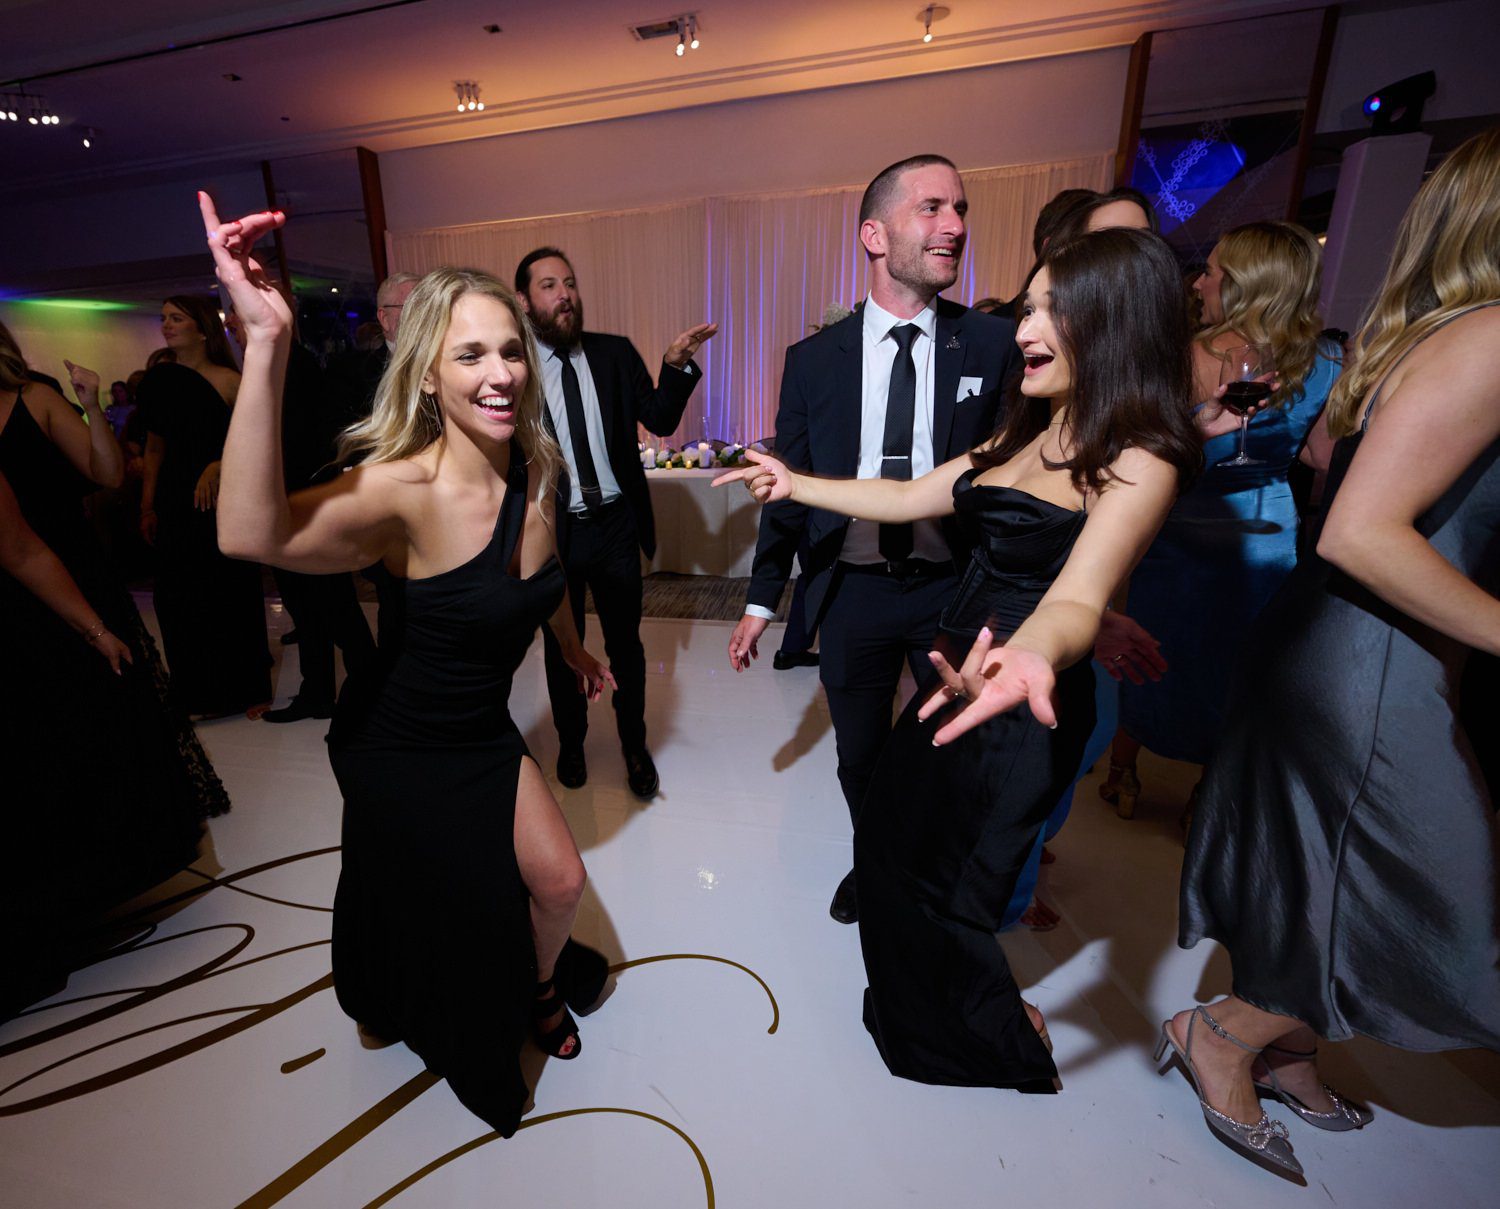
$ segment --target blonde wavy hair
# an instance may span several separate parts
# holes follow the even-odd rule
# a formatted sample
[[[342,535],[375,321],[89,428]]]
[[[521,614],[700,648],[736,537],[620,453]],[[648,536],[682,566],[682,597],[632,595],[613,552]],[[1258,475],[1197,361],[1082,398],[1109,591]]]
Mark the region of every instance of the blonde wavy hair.
[[[1223,278],[1219,289],[1223,319],[1197,338],[1212,353],[1214,339],[1230,332],[1243,337],[1244,342],[1271,345],[1281,384],[1265,404],[1271,408],[1297,396],[1317,359],[1322,322],[1317,309],[1321,282],[1321,248],[1312,233],[1298,225],[1278,220],[1248,223],[1224,232],[1215,248]]]
[[[1500,298],[1500,129],[1499,125],[1467,140],[1448,156],[1419,190],[1399,226],[1390,265],[1369,315],[1355,340],[1351,366],[1331,393],[1327,411],[1329,434],[1337,439],[1358,429],[1361,408],[1369,392],[1410,348],[1464,308]]]
[[[550,498],[563,464],[562,451],[547,428],[543,416],[538,353],[531,327],[513,291],[495,276],[476,270],[442,267],[423,276],[407,300],[398,331],[395,349],[377,388],[370,417],[347,428],[338,439],[338,460],[345,464],[357,459],[368,463],[391,462],[413,456],[440,440],[445,430],[441,406],[435,395],[423,391],[422,379],[437,363],[456,302],[473,293],[494,299],[509,311],[523,340],[528,380],[516,407],[515,442],[530,470],[531,497],[539,501]]]

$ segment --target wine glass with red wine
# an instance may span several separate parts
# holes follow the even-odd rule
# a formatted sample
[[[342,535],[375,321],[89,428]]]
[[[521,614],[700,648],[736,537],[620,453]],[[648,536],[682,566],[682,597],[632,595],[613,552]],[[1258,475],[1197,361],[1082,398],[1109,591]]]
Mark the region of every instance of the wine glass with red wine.
[[[1218,464],[1222,466],[1245,466],[1262,464],[1261,460],[1248,457],[1244,451],[1250,410],[1259,406],[1272,394],[1271,378],[1275,370],[1271,346],[1263,344],[1251,344],[1225,349],[1219,384],[1225,387],[1220,403],[1240,417],[1240,432],[1237,455]]]

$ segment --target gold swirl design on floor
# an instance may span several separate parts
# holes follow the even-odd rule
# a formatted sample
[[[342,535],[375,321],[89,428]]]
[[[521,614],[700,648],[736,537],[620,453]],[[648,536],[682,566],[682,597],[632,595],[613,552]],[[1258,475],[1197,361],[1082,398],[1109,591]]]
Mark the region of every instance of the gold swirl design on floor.
[[[229,889],[277,905],[323,913],[331,908],[278,898],[240,887],[235,883],[287,864],[339,852],[336,846],[281,857],[217,878],[195,869],[187,870],[206,881],[113,921],[113,927],[142,920],[142,931],[103,953],[88,965],[127,958],[152,948],[219,931],[240,933],[227,949],[187,971],[150,987],[129,987],[59,1000],[23,1012],[21,1018],[40,1015],[76,1004],[124,995],[122,999],[0,1046],[0,1059],[16,1055],[121,1015],[177,991],[274,958],[332,943],[324,939],[312,940],[241,961],[232,961],[255,940],[255,928],[244,922],[216,923],[160,937],[150,916],[218,889]],[[80,1049],[0,1087],[0,1100],[35,1079],[91,1055],[156,1032],[227,1015],[239,1016],[194,1037],[69,1085],[12,1104],[0,1103],[0,1117],[15,1116],[70,1101],[160,1069],[252,1029],[333,985],[331,972],[271,1002],[219,1008],[178,1017]],[[400,1112],[441,1079],[426,1070],[390,1093],[313,1149],[260,1190],[239,1203],[236,1209],[270,1209]],[[706,1157],[687,1132],[657,1115],[631,1108],[598,1106],[556,1111],[524,1119],[516,1132],[570,1118],[604,1114],[637,1117],[669,1130],[686,1144],[698,1164],[707,1209],[715,1209],[714,1184]],[[610,966],[611,975],[670,960],[720,963],[745,973],[759,985],[770,1003],[772,1018],[766,1034],[775,1035],[780,1023],[779,1005],[769,985],[756,972],[738,962],[713,954],[679,953],[634,958]],[[501,1137],[493,1130],[437,1157],[370,1201],[364,1209],[385,1205],[432,1173]],[[321,1047],[281,1064],[282,1073],[291,1074],[325,1056]]]

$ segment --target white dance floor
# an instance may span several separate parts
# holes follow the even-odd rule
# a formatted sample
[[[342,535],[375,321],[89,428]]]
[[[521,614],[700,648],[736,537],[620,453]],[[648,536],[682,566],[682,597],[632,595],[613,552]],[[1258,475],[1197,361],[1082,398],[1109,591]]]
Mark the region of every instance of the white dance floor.
[[[1186,767],[1144,762],[1147,793],[1136,822],[1120,822],[1085,781],[1042,888],[1064,919],[1053,933],[1010,932],[1003,941],[1027,994],[1047,1013],[1064,1090],[1054,1097],[924,1086],[889,1077],[859,1020],[863,974],[856,931],[827,917],[828,899],[850,863],[849,820],[835,781],[833,739],[814,670],[772,671],[773,627],[760,664],[740,677],[727,670],[725,623],[646,621],[651,741],[665,788],[649,806],[629,796],[608,706],[593,711],[587,788],[560,795],[592,878],[576,932],[626,967],[612,998],[582,1024],[583,1052],[576,1062],[530,1060],[536,1104],[512,1140],[495,1139],[403,1046],[365,1051],[329,988],[329,935],[341,810],[317,721],[276,726],[233,718],[200,731],[233,798],[196,867],[168,888],[186,895],[148,938],[77,974],[58,999],[0,1028],[0,1205],[17,1209],[255,1206],[340,1208],[360,1206],[857,1209],[897,1206],[1443,1206],[1495,1206],[1500,1181],[1500,1055],[1410,1055],[1359,1042],[1328,1050],[1329,1079],[1377,1111],[1362,1133],[1323,1134],[1282,1113],[1309,1178],[1306,1189],[1244,1162],[1212,1137],[1181,1074],[1155,1075],[1149,1054],[1162,1017],[1226,988],[1227,961],[1208,944],[1186,954],[1174,946],[1180,845],[1175,812],[1192,776]],[[538,644],[517,678],[512,709],[549,777],[555,757]],[[295,647],[278,649],[282,701],[297,681]]]

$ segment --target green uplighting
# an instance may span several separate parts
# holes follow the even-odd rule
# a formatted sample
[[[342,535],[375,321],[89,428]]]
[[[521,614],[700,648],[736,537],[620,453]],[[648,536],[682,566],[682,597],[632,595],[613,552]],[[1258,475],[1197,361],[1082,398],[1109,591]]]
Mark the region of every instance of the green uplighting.
[[[133,309],[132,304],[123,302],[86,299],[43,299],[32,298],[11,300],[14,305],[65,310],[97,312],[126,311]]]

